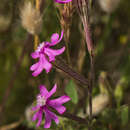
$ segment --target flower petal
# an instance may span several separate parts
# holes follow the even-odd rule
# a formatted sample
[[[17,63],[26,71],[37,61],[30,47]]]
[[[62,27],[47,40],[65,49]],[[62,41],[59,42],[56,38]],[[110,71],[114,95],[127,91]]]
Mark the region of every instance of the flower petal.
[[[32,54],[31,52],[31,56],[34,60],[35,59],[39,57],[39,53],[37,52],[33,52]]]
[[[52,103],[59,104],[63,104],[69,101],[70,100],[71,100],[69,96],[63,95],[65,96],[62,96],[56,99],[50,100]]]
[[[46,108],[44,109],[45,117],[45,121],[44,128],[50,128],[51,124],[51,119],[53,119],[57,125],[59,122],[58,116],[57,116]]]
[[[63,31],[61,31],[61,35],[59,39],[59,34],[56,33],[52,34],[51,39],[51,43],[48,45],[53,46],[57,44],[62,40],[63,36]],[[55,1],[56,1],[57,0],[55,0]]]
[[[50,70],[52,67],[51,63],[48,62],[44,55],[43,54],[41,59],[42,61],[43,67],[46,71],[46,73],[50,72]]]
[[[52,96],[56,91],[57,87],[57,85],[55,84],[48,94],[47,97],[48,98]]]
[[[39,127],[41,123],[42,119],[42,112],[43,114],[42,109],[40,109],[38,115],[38,121],[36,125],[36,127]]]
[[[52,67],[51,63],[48,62],[44,55],[45,54],[40,54],[40,59],[38,63],[40,64],[38,66],[32,74],[34,77],[40,74],[44,68],[46,71],[46,73],[48,73]]]
[[[66,3],[73,1],[71,0],[55,0],[55,2],[63,4]]]
[[[48,105],[52,107],[57,110],[60,114],[63,114],[66,110],[67,109],[63,106],[61,105],[64,104],[66,101],[67,103],[70,99],[71,98],[65,95],[63,96],[62,96],[56,99],[50,100],[48,101]]]
[[[39,88],[40,88],[40,92],[41,96],[44,96],[46,98],[49,93],[45,86],[44,85],[40,85]]]
[[[53,33],[55,34],[52,34],[51,38],[51,42],[55,42],[58,41],[59,38],[59,34],[57,33]]]
[[[48,105],[56,110],[61,114],[63,114],[66,110],[66,108],[60,104],[56,104],[51,102],[48,102]]]
[[[34,121],[38,118],[39,112],[38,110],[33,116],[32,119],[32,121]]]
[[[39,61],[38,63],[38,67],[36,68],[32,74],[34,77],[38,76],[42,71],[44,67],[43,66],[42,64],[44,64]]]
[[[32,111],[35,111],[41,107],[39,105],[35,105],[37,106],[32,107]]]
[[[45,47],[44,52],[49,58],[50,63],[51,61],[55,61],[55,56],[59,55],[63,53],[65,49],[65,47],[63,47],[63,48],[55,50],[54,49],[46,48]]]
[[[37,69],[39,65],[39,61],[38,63],[33,64],[30,68],[31,71],[33,71]]]

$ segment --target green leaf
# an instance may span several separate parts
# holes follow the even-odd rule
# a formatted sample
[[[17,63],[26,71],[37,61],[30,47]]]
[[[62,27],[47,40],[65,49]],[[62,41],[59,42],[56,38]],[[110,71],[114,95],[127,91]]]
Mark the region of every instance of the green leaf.
[[[117,84],[114,92],[115,98],[116,96],[117,105],[120,106],[120,104],[123,98],[123,94],[124,88],[125,79],[126,78],[122,77]]]
[[[78,102],[78,94],[76,88],[76,83],[75,85],[74,81],[70,80],[65,89],[65,91],[69,97],[70,97],[72,102],[75,104]]]
[[[119,85],[117,85],[115,90],[114,93],[116,100],[118,106],[120,106],[120,102],[122,101],[123,95],[123,86]]]
[[[121,118],[122,124],[123,126],[127,124],[128,122],[128,115],[129,111],[128,110],[128,106],[124,107],[123,106],[121,113]]]

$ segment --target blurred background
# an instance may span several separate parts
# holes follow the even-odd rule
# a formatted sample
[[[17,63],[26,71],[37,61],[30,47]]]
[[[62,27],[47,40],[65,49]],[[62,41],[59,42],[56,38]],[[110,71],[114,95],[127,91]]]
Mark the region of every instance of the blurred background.
[[[88,118],[87,94],[84,92],[86,88],[61,71],[54,68],[51,71],[48,75],[43,71],[38,77],[32,77],[31,71],[29,69],[34,62],[30,55],[33,50],[33,36],[28,33],[21,25],[20,12],[20,8],[22,8],[24,1],[22,0],[15,0],[11,1],[7,0],[1,0],[0,9],[0,130],[8,130],[12,129],[17,130],[32,130],[36,129],[38,130],[43,129],[44,117],[43,118],[43,122],[40,128],[36,128],[36,122],[31,121],[32,114],[31,110],[32,103],[36,100],[36,96],[39,92],[38,87],[41,84],[45,84],[49,90],[56,82],[59,87],[54,97],[60,96],[64,93],[68,94],[73,99],[66,104],[67,110],[72,113],[84,118]],[[130,10],[129,12],[130,4],[129,0],[104,0],[98,0],[92,2],[92,9],[90,13],[90,17],[92,36],[94,42],[95,52],[95,81],[93,89],[93,124],[94,130],[130,130],[130,114],[129,110],[130,106]],[[81,21],[75,7],[72,7],[72,13],[70,27],[69,41],[68,44],[71,62],[70,66],[76,71],[88,78],[90,70],[90,61],[89,56],[85,42],[83,33],[83,29]],[[41,12],[43,21],[42,24],[42,30],[39,36],[40,42],[45,41],[49,41],[52,33],[58,32],[60,34],[62,25],[61,24],[61,15],[60,11],[63,9],[63,5],[55,4],[53,0],[46,0],[43,11]],[[57,127],[53,121],[50,130],[87,130],[87,126],[68,119],[59,117],[60,119],[60,123]],[[65,45],[65,40],[55,47],[57,48]],[[66,54],[64,53],[61,57],[67,62]],[[29,0],[33,3],[35,1]]]

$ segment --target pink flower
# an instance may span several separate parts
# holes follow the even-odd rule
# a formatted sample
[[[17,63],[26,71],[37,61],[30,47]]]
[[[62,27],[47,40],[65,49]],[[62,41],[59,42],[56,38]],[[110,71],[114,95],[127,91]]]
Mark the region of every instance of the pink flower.
[[[45,86],[41,85],[40,88],[40,94],[37,95],[37,105],[31,109],[34,111],[37,111],[34,115],[32,119],[33,121],[38,120],[36,127],[37,125],[37,127],[40,126],[42,119],[43,111],[45,115],[45,121],[44,128],[50,128],[51,124],[51,120],[54,120],[57,125],[59,122],[58,116],[54,113],[49,110],[48,107],[52,107],[52,108],[56,109],[59,114],[63,114],[66,110],[66,108],[61,104],[63,104],[69,101],[70,99],[69,97],[65,95],[60,97],[56,99],[52,99],[51,101],[50,97],[56,92],[57,85],[56,87],[56,83],[53,88],[52,88],[50,92],[49,93]]]
[[[71,0],[55,0],[55,2],[63,4],[66,3],[73,1]]]
[[[54,50],[55,49],[50,48],[50,47],[55,45],[59,43],[62,40],[63,36],[63,31],[61,32],[61,36],[59,39],[59,34],[56,33],[52,34],[51,38],[51,42],[42,42],[38,47],[36,51],[31,54],[32,58],[34,59],[39,58],[39,61],[31,66],[30,69],[31,71],[35,71],[31,74],[34,76],[38,76],[42,71],[44,68],[46,71],[46,73],[50,72],[50,71],[52,67],[52,66],[51,62],[55,61],[55,56],[59,55],[63,53],[65,49],[65,45],[63,48]]]

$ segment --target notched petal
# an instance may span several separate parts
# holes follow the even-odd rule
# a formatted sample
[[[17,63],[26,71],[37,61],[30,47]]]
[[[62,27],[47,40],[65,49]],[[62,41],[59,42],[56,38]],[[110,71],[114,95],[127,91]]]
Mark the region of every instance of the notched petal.
[[[47,109],[47,108],[44,110],[45,116],[45,123],[44,128],[50,128],[51,124],[51,120],[53,119],[57,125],[59,122],[58,116],[57,116],[52,112]]]
[[[51,42],[55,42],[58,41],[59,38],[59,34],[57,33],[53,33],[55,34],[52,34],[51,38]]]
[[[51,90],[48,95],[48,98],[52,96],[56,91],[57,87],[56,83]]]
[[[45,48],[44,53],[45,51],[45,53],[49,58],[49,60],[50,62],[55,61],[55,56],[57,56],[61,54],[65,51],[65,47],[63,47],[63,48],[55,50],[50,48]]]
[[[63,31],[61,31],[61,35],[59,39],[59,34],[56,33],[52,35],[52,37],[51,37],[51,43],[48,45],[53,46],[59,43],[62,39],[63,38]],[[55,35],[53,36],[53,35]],[[53,38],[52,38],[53,37]]]
[[[33,52],[32,54],[31,52],[31,57],[34,59],[39,58],[39,53],[37,52]]]
[[[45,86],[44,85],[40,85],[39,87],[41,96],[44,96],[46,99],[46,97],[49,93]]]

